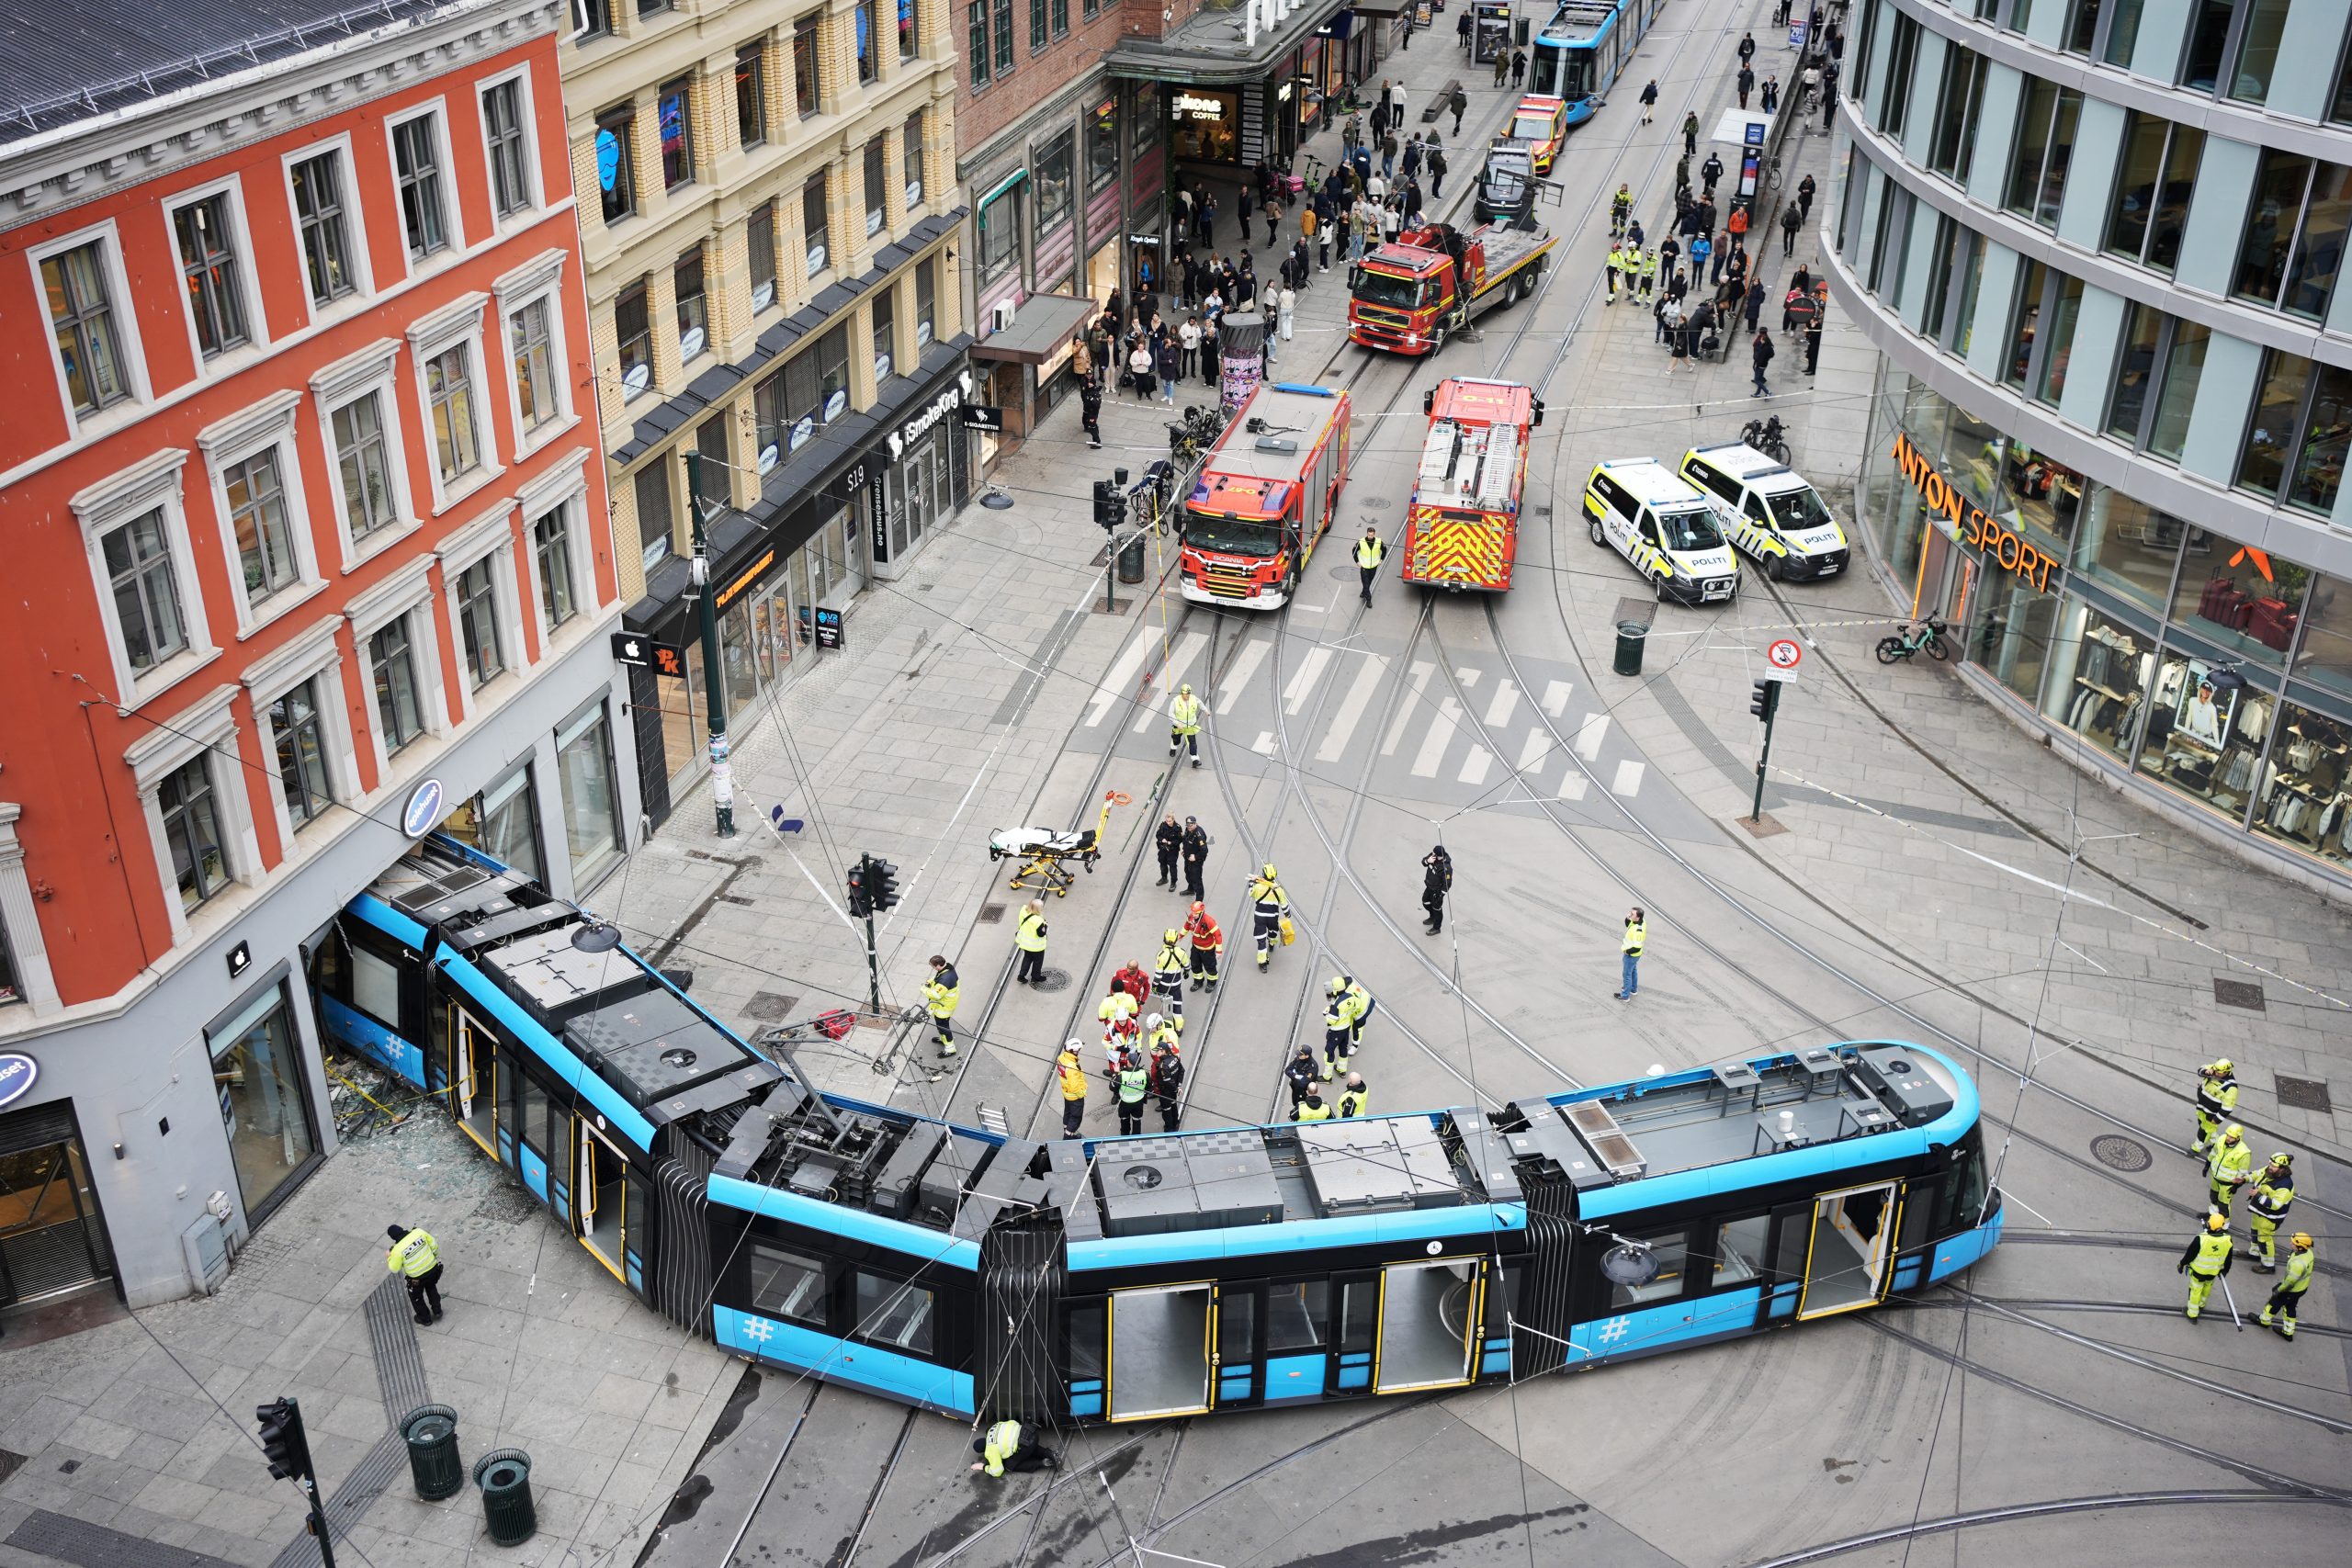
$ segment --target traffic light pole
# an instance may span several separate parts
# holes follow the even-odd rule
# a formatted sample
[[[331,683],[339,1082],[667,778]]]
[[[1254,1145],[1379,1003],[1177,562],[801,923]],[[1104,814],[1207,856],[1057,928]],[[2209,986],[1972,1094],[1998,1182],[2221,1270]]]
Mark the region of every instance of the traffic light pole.
[[[878,1018],[882,1010],[879,987],[877,941],[874,915],[869,911],[865,918],[866,952],[869,972],[869,997],[871,1011]]]
[[[305,1474],[300,1483],[309,1505],[310,1529],[318,1541],[322,1568],[336,1568],[331,1533],[323,1510],[315,1477]]]
[[[717,584],[712,580],[707,531],[700,496],[700,453],[691,447],[684,454],[693,527],[693,577],[699,603],[699,625],[706,679],[707,722],[717,836],[726,840],[735,835],[729,739],[727,734],[726,704],[716,604]]]
[[[1762,717],[1764,733],[1761,750],[1756,770],[1756,781],[1750,821],[1753,826],[1761,827],[1761,807],[1779,698],[1785,683],[1772,680],[1766,688],[1770,694],[1765,698]]]
[[[325,1517],[298,1401],[289,1397],[283,1397],[256,1407],[261,1444],[272,1479],[294,1479],[304,1494],[308,1509],[309,1529],[319,1543],[322,1568],[335,1568],[331,1532]]]

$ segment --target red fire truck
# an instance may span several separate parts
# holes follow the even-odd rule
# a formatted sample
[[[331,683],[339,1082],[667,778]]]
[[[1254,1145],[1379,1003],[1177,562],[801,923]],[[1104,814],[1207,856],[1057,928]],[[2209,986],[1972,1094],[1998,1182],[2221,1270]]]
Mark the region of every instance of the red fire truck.
[[[1542,423],[1544,406],[1526,385],[1486,378],[1449,378],[1424,398],[1430,422],[1406,523],[1400,580],[1451,590],[1506,591],[1510,589],[1532,431]]]
[[[1556,240],[1547,230],[1528,231],[1490,222],[1466,233],[1447,223],[1434,223],[1405,231],[1351,266],[1349,328],[1351,339],[1359,344],[1412,355],[1433,354],[1476,315],[1535,293]]]
[[[1348,391],[1302,384],[1274,383],[1258,386],[1242,404],[1208,456],[1182,514],[1182,592],[1197,603],[1272,609],[1288,603],[1317,539],[1328,527],[1347,473],[1351,401]]]

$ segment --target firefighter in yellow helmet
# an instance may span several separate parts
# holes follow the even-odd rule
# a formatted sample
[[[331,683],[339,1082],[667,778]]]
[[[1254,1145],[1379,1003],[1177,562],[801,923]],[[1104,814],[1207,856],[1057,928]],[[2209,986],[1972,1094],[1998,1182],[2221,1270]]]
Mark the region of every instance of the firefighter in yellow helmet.
[[[2226,1217],[2231,1212],[2236,1190],[2252,1179],[2251,1149],[2245,1138],[2242,1127],[2233,1122],[2225,1127],[2220,1139],[2209,1151],[2207,1168],[2212,1208]]]
[[[1281,926],[1290,908],[1287,895],[1279,881],[1275,865],[1269,862],[1261,867],[1261,874],[1250,881],[1247,893],[1252,906],[1252,932],[1256,952],[1256,965],[1261,974],[1268,970],[1272,952],[1281,940]]]
[[[2233,1116],[2238,1100],[2239,1087],[2233,1076],[2233,1063],[2225,1057],[2201,1066],[2195,1096],[2198,1134],[2190,1151],[2201,1156],[2217,1134],[2218,1129]]]
[[[2188,1274],[2190,1280],[2186,1314],[2192,1321],[2199,1319],[2216,1280],[2227,1273],[2234,1252],[2228,1235],[2228,1220],[2222,1213],[2209,1214],[2204,1229],[2190,1239],[2176,1270]]]
[[[1181,930],[1170,928],[1164,931],[1162,945],[1155,956],[1152,966],[1152,993],[1168,1013],[1182,1021],[1186,979],[1190,965],[1189,944]]]
[[[2254,1179],[2249,1189],[2249,1254],[2257,1271],[2268,1273],[2276,1270],[2276,1234],[2294,1199],[2291,1155],[2282,1151],[2273,1154],[2266,1167]]]
[[[1192,765],[1196,769],[1200,766],[1198,738],[1200,731],[1201,705],[1190,682],[1182,683],[1170,704],[1170,758],[1173,759],[1189,743]]]
[[[2271,1294],[2258,1319],[2263,1325],[2275,1327],[2281,1336],[2290,1341],[2295,1336],[2297,1310],[2303,1293],[2308,1290],[2315,1266],[2312,1237],[2308,1233],[2296,1232],[2290,1239],[2290,1250],[2283,1277]]]

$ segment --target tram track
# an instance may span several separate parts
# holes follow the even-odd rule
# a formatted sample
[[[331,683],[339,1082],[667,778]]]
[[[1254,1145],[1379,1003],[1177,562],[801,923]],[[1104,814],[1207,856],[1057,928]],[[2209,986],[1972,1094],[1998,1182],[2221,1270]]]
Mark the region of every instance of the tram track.
[[[1990,1296],[1968,1292],[1979,1304],[2025,1310],[2154,1316],[2168,1320],[2182,1316],[2181,1305],[2114,1300]],[[2298,1333],[2336,1339],[2352,1339],[2352,1329],[2299,1318]],[[1967,1304],[1957,1299],[1918,1298],[1901,1303],[1910,1310],[1957,1310]]]
[[[1745,1564],[1745,1568],[1796,1568],[1870,1548],[1910,1543],[1917,1539],[1984,1526],[2127,1508],[2182,1506],[2257,1506],[2270,1508],[2295,1502],[2343,1507],[2346,1503],[2332,1497],[2283,1497],[2274,1490],[2256,1489],[2181,1489],[2111,1493],[1972,1510],[1847,1537]]]

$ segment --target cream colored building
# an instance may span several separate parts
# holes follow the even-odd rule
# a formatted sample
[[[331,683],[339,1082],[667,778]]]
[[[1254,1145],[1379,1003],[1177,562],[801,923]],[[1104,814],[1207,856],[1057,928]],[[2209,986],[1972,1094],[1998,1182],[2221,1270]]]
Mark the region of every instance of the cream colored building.
[[[688,565],[692,546],[688,453],[697,457],[732,728],[743,723],[811,655],[850,598],[874,577],[891,577],[969,488],[968,440],[951,410],[970,392],[953,240],[963,217],[955,181],[956,39],[947,0],[572,0],[577,34],[561,51],[614,525],[629,629],[687,651],[688,680],[639,671],[632,693],[647,813],[666,818],[673,779],[682,784],[706,764],[701,666]]]

